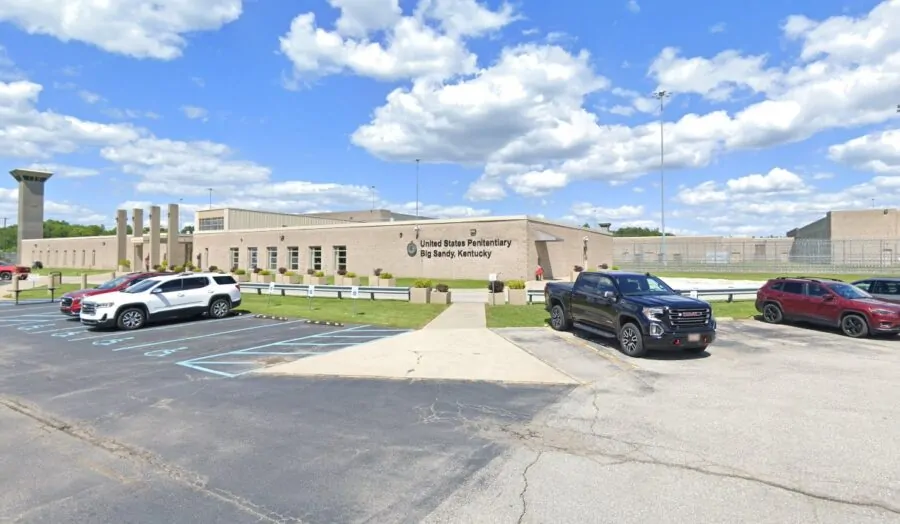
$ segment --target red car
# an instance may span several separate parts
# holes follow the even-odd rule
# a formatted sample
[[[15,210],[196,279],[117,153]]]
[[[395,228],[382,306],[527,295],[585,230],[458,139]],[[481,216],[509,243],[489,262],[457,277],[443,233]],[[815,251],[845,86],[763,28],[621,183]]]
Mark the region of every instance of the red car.
[[[780,277],[768,281],[757,293],[756,308],[762,315],[764,321],[775,324],[785,321],[806,322],[819,325],[839,328],[843,334],[857,339],[877,334],[900,334],[900,305],[877,299],[861,289],[841,281],[821,278],[791,277]]]
[[[86,297],[120,291],[149,278],[170,273],[152,272],[142,272],[126,274],[106,282],[95,288],[80,290],[67,293],[62,296],[60,302],[60,310],[64,315],[77,317],[80,313],[82,300]]]
[[[17,275],[19,280],[23,280],[27,279],[30,272],[30,268],[26,266],[18,266],[4,263],[0,263],[0,280],[5,281],[13,280],[13,275]]]

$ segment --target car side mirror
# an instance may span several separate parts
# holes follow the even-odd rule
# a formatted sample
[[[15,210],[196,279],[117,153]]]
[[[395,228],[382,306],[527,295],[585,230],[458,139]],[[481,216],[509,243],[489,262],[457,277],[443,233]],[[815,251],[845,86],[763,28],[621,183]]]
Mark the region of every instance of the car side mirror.
[[[151,291],[151,294],[161,294],[162,292],[161,288],[156,288]]]
[[[602,297],[606,299],[611,299],[611,300],[615,299],[616,295],[614,291],[611,291],[607,290],[602,293]]]

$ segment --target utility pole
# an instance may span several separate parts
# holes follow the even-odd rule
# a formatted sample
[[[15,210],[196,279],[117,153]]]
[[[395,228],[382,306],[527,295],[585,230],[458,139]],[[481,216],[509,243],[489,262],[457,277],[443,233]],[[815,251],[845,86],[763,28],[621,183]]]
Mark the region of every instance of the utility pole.
[[[209,209],[213,208],[212,207],[212,198],[213,188],[207,188],[207,190],[209,193]]]
[[[7,217],[2,217],[3,224],[3,228],[4,230],[7,226]]]
[[[417,219],[419,216],[419,173],[420,159],[416,159],[416,210],[415,214]]]
[[[661,255],[663,266],[667,265],[665,213],[665,154],[664,131],[664,114],[665,100],[671,96],[670,92],[664,90],[660,90],[653,93],[654,98],[658,99],[660,103],[660,198],[661,220],[661,231],[662,235],[661,246]]]

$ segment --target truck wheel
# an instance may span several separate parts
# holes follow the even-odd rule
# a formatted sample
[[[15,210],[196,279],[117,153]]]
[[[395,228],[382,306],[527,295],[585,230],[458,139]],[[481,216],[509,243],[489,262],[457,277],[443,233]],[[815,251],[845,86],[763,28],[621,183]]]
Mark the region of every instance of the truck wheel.
[[[550,324],[552,328],[557,331],[566,331],[571,328],[571,324],[567,318],[563,306],[556,304],[551,309],[551,313]]]
[[[146,323],[146,314],[139,308],[128,308],[119,312],[116,319],[117,327],[122,330],[134,330],[142,328]]]
[[[869,335],[869,330],[867,322],[864,317],[854,314],[848,314],[843,317],[841,321],[841,331],[847,336],[853,338],[864,338]]]
[[[3,272],[1,273],[0,274],[0,280],[7,281],[12,279],[12,273],[8,272]]]
[[[781,309],[777,304],[771,303],[766,303],[763,308],[763,320],[768,323],[773,324],[777,324],[783,322],[783,313]]]
[[[620,328],[619,337],[620,347],[623,353],[631,357],[637,358],[645,355],[647,351],[644,346],[643,337],[639,328],[633,323],[626,323]]]
[[[225,317],[229,314],[231,309],[230,303],[227,299],[219,298],[211,302],[208,311],[208,316],[211,318],[220,319]]]

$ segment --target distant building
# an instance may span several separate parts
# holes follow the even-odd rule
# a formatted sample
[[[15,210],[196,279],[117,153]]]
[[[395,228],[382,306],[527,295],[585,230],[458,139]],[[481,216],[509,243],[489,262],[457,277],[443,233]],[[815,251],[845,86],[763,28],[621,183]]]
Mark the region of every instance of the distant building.
[[[622,267],[639,268],[657,268],[663,265],[674,268],[681,266],[695,268],[706,265],[719,267],[730,264],[761,264],[783,263],[788,261],[793,239],[785,238],[730,237],[718,236],[666,236],[665,247],[665,261],[663,255],[663,247],[662,236],[651,237],[617,237],[613,239],[614,263]]]
[[[842,266],[879,267],[900,265],[900,209],[867,209],[863,210],[831,211],[827,212],[825,217],[806,225],[787,232],[787,236],[795,240],[790,254],[792,261],[813,264],[826,264]]]

